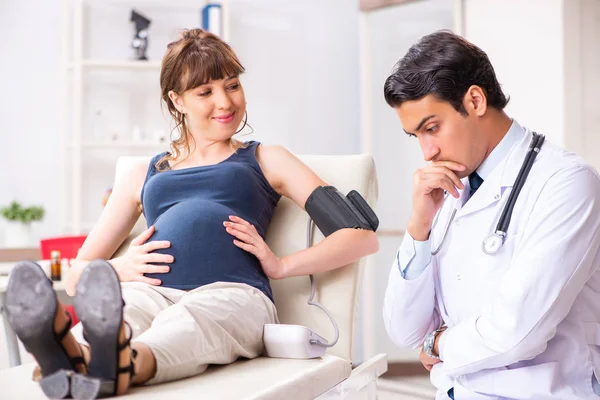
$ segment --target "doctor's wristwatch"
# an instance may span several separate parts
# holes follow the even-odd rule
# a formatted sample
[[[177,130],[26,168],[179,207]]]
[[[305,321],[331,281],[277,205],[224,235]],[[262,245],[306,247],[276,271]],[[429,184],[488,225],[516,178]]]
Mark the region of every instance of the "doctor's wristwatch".
[[[427,334],[425,338],[423,346],[423,350],[428,357],[436,359],[440,358],[438,354],[434,354],[434,347],[435,341],[438,335],[442,332],[448,328],[445,326],[443,326],[438,329]]]

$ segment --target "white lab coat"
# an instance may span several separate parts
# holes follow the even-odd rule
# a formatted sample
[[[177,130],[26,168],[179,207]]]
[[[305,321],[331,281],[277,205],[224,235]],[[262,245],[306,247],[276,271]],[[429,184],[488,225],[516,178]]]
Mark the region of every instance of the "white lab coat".
[[[458,210],[442,248],[419,277],[413,280],[404,280],[395,261],[391,269],[384,305],[384,320],[389,335],[398,346],[420,347],[426,334],[444,324],[448,326],[441,350],[442,363],[436,364],[431,373],[431,381],[439,389],[436,399],[448,399],[446,391],[453,386],[456,400],[497,399],[599,399],[592,389],[592,374],[600,375],[600,180],[596,172],[577,156],[556,147],[546,141],[533,166],[516,203],[504,246],[494,255],[486,255],[481,249],[483,239],[494,230],[525,156],[533,134],[529,131],[511,150],[509,154],[491,173],[473,197],[467,203],[468,183],[459,200],[449,197],[441,210],[440,219],[430,235],[431,248],[437,249],[454,206]]]

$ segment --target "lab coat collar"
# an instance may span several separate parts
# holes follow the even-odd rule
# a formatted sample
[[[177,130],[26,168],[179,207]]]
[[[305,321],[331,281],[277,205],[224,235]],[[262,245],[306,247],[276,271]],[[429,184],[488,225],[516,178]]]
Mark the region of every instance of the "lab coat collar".
[[[487,157],[476,170],[477,173],[484,181],[487,180],[493,170],[504,161],[503,160],[510,154],[512,148],[525,136],[525,130],[517,121],[513,119],[511,124],[504,136]]]
[[[457,202],[458,211],[456,217],[457,218],[473,213],[488,207],[496,203],[501,199],[504,189],[513,186],[523,162],[532,138],[532,134],[530,131],[520,127],[515,120],[514,125],[521,129],[520,138],[511,148],[508,153],[503,159],[489,174],[487,178],[470,200],[468,197],[468,178],[463,178],[463,184],[465,184],[465,188]]]
[[[533,133],[527,129],[524,129],[524,133],[521,139],[511,150],[511,151],[502,164],[501,176],[500,181],[500,186],[504,188],[513,186],[524,161],[533,138]]]

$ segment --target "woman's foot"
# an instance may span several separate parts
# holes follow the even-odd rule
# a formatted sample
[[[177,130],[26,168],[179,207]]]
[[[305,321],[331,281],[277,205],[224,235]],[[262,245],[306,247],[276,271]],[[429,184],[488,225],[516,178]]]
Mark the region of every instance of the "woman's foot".
[[[133,360],[135,353],[130,347],[131,331],[126,329],[126,324],[123,320],[123,304],[119,279],[116,273],[110,264],[103,260],[95,260],[85,268],[77,285],[75,299],[75,308],[83,326],[84,334],[90,348],[90,361],[88,365],[88,374],[84,376],[79,375],[74,378],[72,384],[72,396],[76,399],[92,399],[123,394],[129,386],[133,375]]]
[[[7,303],[8,319],[11,326],[28,351],[33,355],[39,366],[39,382],[45,394],[52,398],[64,398],[68,396],[70,391],[70,379],[73,372],[85,373],[87,369],[83,356],[82,350],[70,332],[71,320],[56,296],[51,282],[38,264],[30,261],[25,261],[17,264],[12,271],[9,280],[7,291]]]

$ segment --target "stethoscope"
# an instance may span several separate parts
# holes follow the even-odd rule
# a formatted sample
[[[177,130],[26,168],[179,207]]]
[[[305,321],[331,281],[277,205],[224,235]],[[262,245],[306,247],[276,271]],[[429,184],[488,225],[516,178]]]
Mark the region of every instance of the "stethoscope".
[[[505,241],[513,210],[515,203],[529,173],[535,159],[540,150],[545,139],[545,136],[533,132],[533,137],[523,163],[515,181],[513,188],[506,203],[494,232],[487,236],[482,243],[482,249],[484,253],[491,255],[495,254],[502,246]],[[435,255],[439,253],[444,244],[446,237],[456,213],[458,209],[454,208],[444,232],[442,239],[438,247],[430,254]],[[443,205],[435,216],[432,226],[432,230],[436,226]],[[449,194],[445,192],[444,199],[444,204]]]

